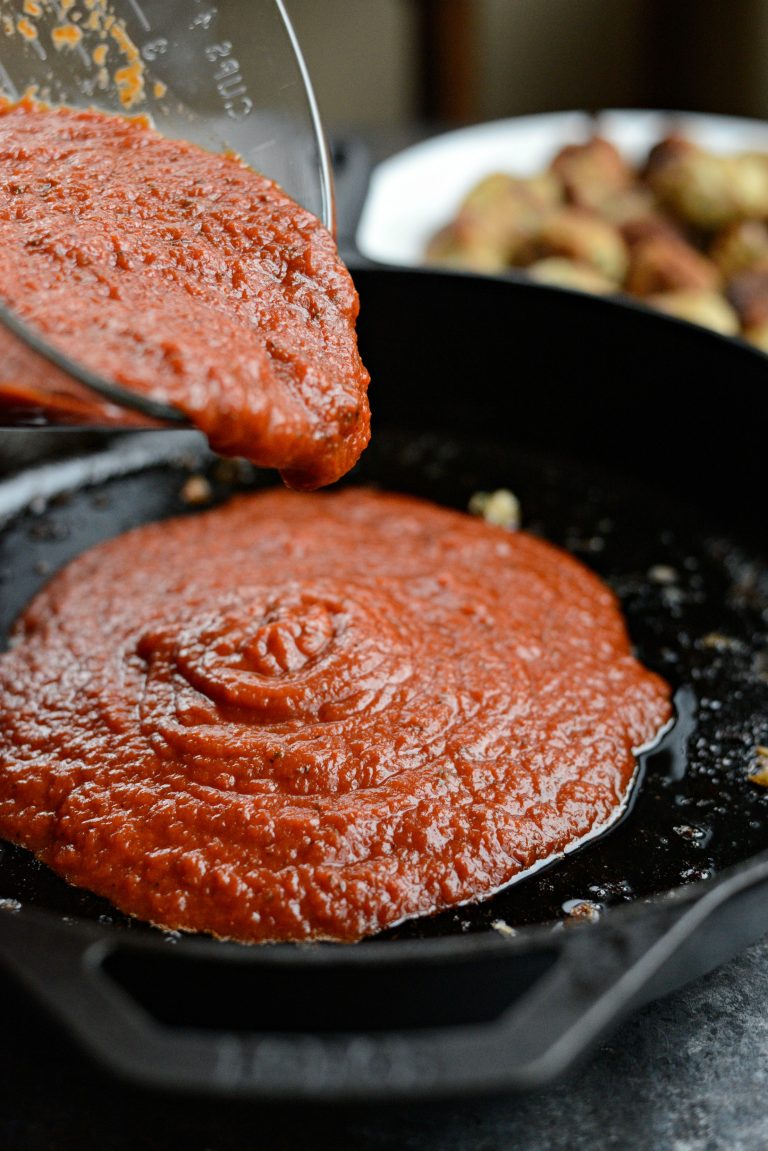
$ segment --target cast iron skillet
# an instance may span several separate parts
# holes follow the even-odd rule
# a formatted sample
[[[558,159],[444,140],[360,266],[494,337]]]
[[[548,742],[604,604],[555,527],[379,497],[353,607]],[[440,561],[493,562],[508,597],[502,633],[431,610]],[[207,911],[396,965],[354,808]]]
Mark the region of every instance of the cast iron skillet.
[[[377,483],[463,508],[474,490],[511,487],[521,499],[525,527],[569,548],[610,582],[620,596],[640,657],[674,686],[679,720],[660,748],[644,757],[643,777],[630,812],[610,834],[486,902],[406,924],[360,946],[242,946],[163,933],[124,918],[103,900],[67,886],[20,849],[5,845],[0,856],[0,960],[106,1068],[149,1085],[229,1096],[303,1100],[401,1098],[520,1089],[552,1080],[631,1009],[724,961],[768,929],[768,792],[747,779],[758,746],[768,744],[768,566],[764,554],[768,360],[745,346],[660,315],[551,288],[470,277],[378,269],[359,272],[362,350],[373,377],[374,441],[350,482]],[[207,475],[216,501],[235,487],[271,484],[274,477],[213,460],[194,434],[147,432],[120,438],[102,453],[22,474],[0,485],[4,525],[0,531],[0,634],[50,573],[85,547],[135,524],[173,514],[195,514],[182,496],[189,473]],[[602,908],[597,922],[579,924],[565,912],[584,898]]]

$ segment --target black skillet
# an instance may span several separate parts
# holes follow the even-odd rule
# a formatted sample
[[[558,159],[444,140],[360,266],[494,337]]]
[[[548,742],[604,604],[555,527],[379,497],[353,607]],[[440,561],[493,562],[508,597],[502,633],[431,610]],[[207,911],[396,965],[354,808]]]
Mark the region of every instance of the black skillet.
[[[525,527],[569,548],[610,582],[620,596],[639,655],[674,685],[679,720],[660,748],[645,756],[634,804],[618,826],[601,839],[487,901],[402,926],[360,946],[241,946],[163,933],[125,918],[103,900],[68,886],[18,848],[0,845],[0,957],[12,977],[34,994],[104,1067],[151,1086],[229,1096],[305,1100],[412,1098],[524,1088],[554,1079],[628,1011],[719,964],[768,930],[768,791],[748,779],[757,747],[768,744],[768,563],[764,556],[768,359],[741,344],[639,309],[544,287],[432,273],[360,269],[362,351],[373,377],[374,440],[350,482],[375,483],[464,508],[473,491],[510,487],[521,500]],[[235,487],[271,484],[274,477],[214,461],[194,434],[146,432],[119,438],[106,452],[24,473],[0,485],[0,632],[5,640],[11,620],[47,576],[83,548],[138,523],[173,514],[195,514],[183,495],[189,474],[206,474],[216,501]],[[584,899],[595,905],[596,922],[580,923],[567,912]]]

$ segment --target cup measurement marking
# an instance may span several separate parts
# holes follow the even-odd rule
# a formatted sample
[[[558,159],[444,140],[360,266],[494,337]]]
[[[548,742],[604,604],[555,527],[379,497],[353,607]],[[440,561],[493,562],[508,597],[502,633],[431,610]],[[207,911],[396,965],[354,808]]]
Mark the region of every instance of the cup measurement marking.
[[[213,74],[214,83],[221,99],[226,113],[232,120],[241,120],[248,116],[254,107],[252,99],[248,96],[247,87],[243,78],[237,58],[232,55],[233,44],[228,41],[223,41],[205,47],[205,56],[209,63],[217,66]]]

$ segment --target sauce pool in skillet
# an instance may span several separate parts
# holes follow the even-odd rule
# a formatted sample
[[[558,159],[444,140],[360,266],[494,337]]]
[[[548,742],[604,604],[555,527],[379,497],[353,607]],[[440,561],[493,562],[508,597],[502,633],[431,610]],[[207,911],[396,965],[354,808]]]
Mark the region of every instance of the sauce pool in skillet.
[[[635,769],[633,749],[649,741],[670,716],[668,686],[634,660],[616,599],[595,575],[554,546],[412,498],[349,489],[335,494],[310,496],[278,491],[238,497],[222,508],[137,529],[80,555],[34,599],[18,624],[11,650],[0,657],[0,835],[26,846],[66,878],[109,898],[124,911],[160,925],[246,941],[328,939],[352,941],[408,918],[487,896],[553,855],[607,826],[621,809]]]

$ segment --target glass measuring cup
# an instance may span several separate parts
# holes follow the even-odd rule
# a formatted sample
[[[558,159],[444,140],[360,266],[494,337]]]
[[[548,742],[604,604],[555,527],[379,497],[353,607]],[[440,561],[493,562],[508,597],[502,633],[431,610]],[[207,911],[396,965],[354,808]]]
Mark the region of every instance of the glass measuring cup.
[[[146,114],[164,135],[192,142],[214,152],[235,152],[253,168],[277,181],[292,198],[318,216],[331,231],[334,226],[333,188],[329,156],[306,68],[282,0],[157,0],[0,0],[0,94],[11,101],[28,95],[45,102],[133,115]],[[44,407],[31,405],[29,395],[52,391],[74,398],[66,422],[122,424],[176,422],[182,418],[168,405],[135,394],[90,371],[31,329],[3,299],[0,287],[0,424],[48,423]],[[87,398],[95,392],[111,401],[100,416],[87,412]],[[77,396],[82,397],[82,419],[77,416]]]

